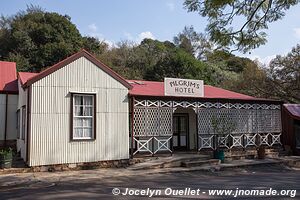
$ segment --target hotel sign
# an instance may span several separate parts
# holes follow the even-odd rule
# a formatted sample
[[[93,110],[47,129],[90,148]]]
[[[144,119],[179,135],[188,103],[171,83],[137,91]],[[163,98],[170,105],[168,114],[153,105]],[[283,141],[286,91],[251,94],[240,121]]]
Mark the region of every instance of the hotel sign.
[[[204,87],[203,80],[182,79],[174,78],[165,78],[164,81],[164,90],[165,96],[177,96],[204,97]]]

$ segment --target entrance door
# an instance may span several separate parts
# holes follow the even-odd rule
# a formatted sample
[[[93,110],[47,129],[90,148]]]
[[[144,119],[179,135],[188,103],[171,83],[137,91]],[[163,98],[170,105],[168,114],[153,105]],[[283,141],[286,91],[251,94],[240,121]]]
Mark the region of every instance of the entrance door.
[[[173,117],[173,147],[176,151],[176,149],[187,150],[188,148],[188,114],[174,114]]]

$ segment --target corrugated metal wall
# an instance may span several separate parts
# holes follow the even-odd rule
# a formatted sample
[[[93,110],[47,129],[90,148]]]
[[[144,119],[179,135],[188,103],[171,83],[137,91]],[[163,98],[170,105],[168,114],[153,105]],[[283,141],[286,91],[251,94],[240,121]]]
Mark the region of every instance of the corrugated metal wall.
[[[0,94],[0,140],[4,140],[5,138],[5,118],[7,114],[7,140],[16,140],[17,138],[16,118],[17,105],[18,101],[18,95],[16,94],[8,94],[8,98],[7,113],[6,115],[6,94]]]
[[[112,160],[125,159],[129,158],[129,140],[128,136],[129,132],[128,121],[128,89],[85,58],[83,56],[77,60],[38,81],[32,85],[31,104],[30,160],[29,165],[31,166],[55,164],[68,163],[89,162],[105,160]],[[70,91],[85,92],[96,92],[97,108],[96,141],[70,141]]]

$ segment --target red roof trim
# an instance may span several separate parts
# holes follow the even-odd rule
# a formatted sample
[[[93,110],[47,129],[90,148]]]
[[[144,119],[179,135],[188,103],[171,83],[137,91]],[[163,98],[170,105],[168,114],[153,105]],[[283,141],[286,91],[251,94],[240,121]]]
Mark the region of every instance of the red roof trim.
[[[107,73],[122,84],[129,89],[133,88],[132,87],[125,79],[111,69],[96,58],[91,54],[85,50],[83,48],[82,50],[61,61],[53,66],[46,69],[35,76],[29,79],[28,80],[24,85],[24,87],[27,87],[31,85],[41,79],[71,63],[81,57],[84,57],[90,61],[105,72]]]

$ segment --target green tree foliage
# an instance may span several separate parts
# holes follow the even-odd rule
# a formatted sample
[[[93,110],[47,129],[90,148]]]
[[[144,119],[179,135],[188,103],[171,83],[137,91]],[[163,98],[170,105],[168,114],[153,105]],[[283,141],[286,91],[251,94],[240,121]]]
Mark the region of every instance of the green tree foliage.
[[[288,9],[292,6],[296,5],[300,0],[205,0],[185,0],[184,5],[189,12],[196,12],[203,17],[208,17],[208,24],[206,28],[211,40],[217,44],[222,48],[226,47],[245,52],[258,47],[266,43],[266,35],[265,31],[268,27],[269,24],[278,20],[282,19]]]
[[[295,103],[300,103],[300,47],[299,43],[296,47],[292,48],[291,52],[290,52],[285,56],[281,56],[279,54],[276,58],[272,60],[269,67],[271,67],[266,71],[268,72],[267,81],[267,85],[266,92],[272,91],[272,96],[276,97],[285,101]]]
[[[231,90],[243,93],[253,96],[265,98],[275,99],[290,103],[300,103],[300,45],[297,45],[286,56],[282,56],[278,55],[275,59],[273,59],[268,67],[261,67],[254,62],[246,62],[242,72],[236,74],[238,79],[228,79],[223,82],[222,87],[227,88]]]
[[[223,87],[231,90],[234,91],[252,96],[264,98],[272,98],[273,96],[269,94],[264,92],[263,88],[266,84],[266,79],[267,75],[266,70],[260,67],[257,63],[253,62],[247,62],[244,67],[242,72],[240,73],[235,73],[235,78],[228,79],[223,82]]]
[[[99,39],[92,37],[91,37],[86,36],[82,38],[82,43],[83,41],[82,47],[88,51],[96,55],[105,53],[108,49],[108,45],[107,43],[103,41],[99,41]]]
[[[64,16],[57,13],[44,12],[41,8],[33,6],[29,6],[26,11],[22,11],[11,17],[6,17],[2,16],[0,20],[0,43],[1,47],[0,52],[0,59],[3,60],[16,61],[19,71],[29,71],[38,72],[43,68],[54,64],[77,51],[82,47],[86,47],[93,52],[101,52],[102,45],[96,39],[90,38],[83,38],[74,24],[71,23],[70,17],[66,15]]]
[[[139,61],[143,59],[142,58],[140,54],[135,50],[137,45],[129,41],[123,41],[118,43],[117,42],[116,46],[110,48],[102,54],[96,56],[100,59],[100,60],[110,67],[115,71],[124,77],[128,79],[143,79],[143,76],[141,68],[143,68],[143,65],[139,65]]]
[[[126,78],[129,79],[140,79],[158,81],[163,81],[164,77],[172,77],[187,78],[202,79],[208,84],[216,84],[214,76],[220,76],[221,71],[219,71],[213,66],[198,60],[192,55],[183,49],[168,41],[162,42],[157,40],[145,39],[138,45],[128,42],[120,42],[116,47],[111,49],[103,54],[97,57]]]
[[[207,54],[211,52],[213,44],[209,41],[205,35],[201,33],[197,33],[194,29],[193,26],[187,27],[189,26],[185,26],[182,32],[175,36],[173,40],[176,46],[183,49],[188,53],[195,56],[197,59],[202,60],[206,60],[207,56]]]
[[[237,73],[241,73],[246,65],[248,64],[246,63],[254,63],[249,58],[245,58],[236,56],[229,52],[224,50],[215,50],[210,53],[207,54],[207,61],[213,63],[223,63],[223,69],[229,71],[235,72]]]

